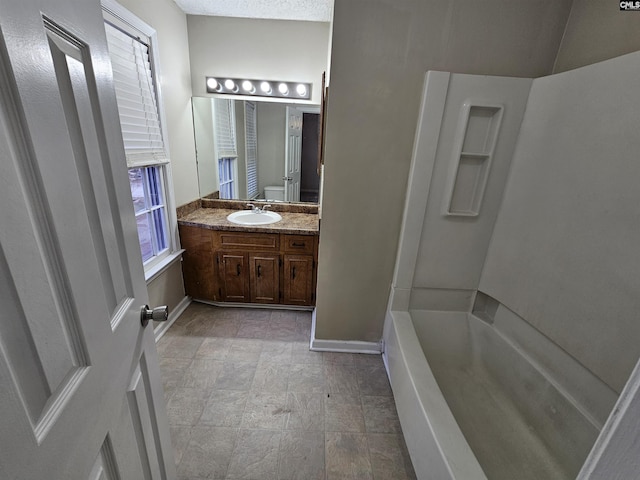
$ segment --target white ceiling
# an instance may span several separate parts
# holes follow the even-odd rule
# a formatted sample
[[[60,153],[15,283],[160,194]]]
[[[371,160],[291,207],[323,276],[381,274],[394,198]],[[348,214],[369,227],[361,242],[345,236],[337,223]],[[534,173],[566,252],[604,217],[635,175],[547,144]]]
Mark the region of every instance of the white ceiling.
[[[330,22],[332,18],[333,0],[173,0],[186,14],[237,17],[263,19],[297,20],[306,21]]]

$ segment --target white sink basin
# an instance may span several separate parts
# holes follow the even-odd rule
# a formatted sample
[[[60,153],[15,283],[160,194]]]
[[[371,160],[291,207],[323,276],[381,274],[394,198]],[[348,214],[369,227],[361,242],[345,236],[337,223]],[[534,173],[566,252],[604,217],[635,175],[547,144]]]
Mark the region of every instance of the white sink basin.
[[[283,218],[277,212],[267,211],[260,213],[255,213],[250,210],[241,210],[228,215],[227,218],[230,222],[242,225],[263,225],[275,223],[281,220]]]

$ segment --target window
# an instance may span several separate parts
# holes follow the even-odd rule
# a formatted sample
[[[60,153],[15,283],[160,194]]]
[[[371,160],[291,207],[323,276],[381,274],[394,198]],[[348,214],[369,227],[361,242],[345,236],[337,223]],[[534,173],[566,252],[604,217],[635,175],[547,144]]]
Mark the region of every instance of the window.
[[[134,207],[143,262],[147,262],[155,257],[159,257],[168,250],[167,220],[162,177],[162,168],[157,166],[129,169],[129,178]]]
[[[247,198],[254,198],[258,195],[257,154],[257,136],[256,113],[256,107],[254,103],[249,102],[245,102],[245,131],[246,153],[247,175]]]
[[[225,199],[233,199],[235,191],[235,161],[237,157],[236,136],[234,106],[233,100],[214,98],[214,133],[216,153],[218,160],[219,188],[220,198]]]
[[[225,199],[234,199],[234,167],[233,158],[219,158],[219,179],[220,187],[219,185],[220,198]]]
[[[147,280],[175,250],[171,234],[170,222],[175,222],[168,185],[170,175],[169,158],[163,132],[160,92],[155,78],[156,72],[152,44],[155,34],[153,30],[123,8],[109,0],[103,0],[106,36],[112,65],[116,97],[127,164],[141,252]]]

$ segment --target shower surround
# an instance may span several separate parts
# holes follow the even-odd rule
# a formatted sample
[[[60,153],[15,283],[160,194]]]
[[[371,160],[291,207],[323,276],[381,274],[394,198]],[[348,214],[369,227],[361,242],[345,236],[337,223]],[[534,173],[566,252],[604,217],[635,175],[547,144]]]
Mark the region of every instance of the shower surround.
[[[640,173],[639,96],[634,93],[640,73],[640,52],[535,80],[428,72],[415,144],[398,255],[385,326],[385,358],[402,426],[419,479],[591,478],[614,424],[609,417],[615,403],[636,394],[637,372],[629,379],[639,356],[640,262],[637,247],[640,236]]]

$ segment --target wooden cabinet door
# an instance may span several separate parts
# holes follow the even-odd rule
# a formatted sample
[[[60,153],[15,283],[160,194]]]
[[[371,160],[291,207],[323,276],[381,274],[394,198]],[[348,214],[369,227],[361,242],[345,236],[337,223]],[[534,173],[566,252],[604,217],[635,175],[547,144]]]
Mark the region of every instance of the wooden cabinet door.
[[[279,303],[280,287],[280,259],[279,255],[269,254],[249,254],[250,293],[251,303]]]
[[[249,277],[247,265],[248,256],[247,254],[231,252],[218,252],[219,278],[220,282],[219,291],[222,301],[237,302],[250,302]]]
[[[212,246],[212,231],[207,229],[197,227],[185,226],[179,226],[181,245],[185,250],[183,257],[183,273],[186,293],[195,299],[215,300],[216,286],[216,282],[214,270],[214,261]]]
[[[293,305],[312,305],[313,299],[313,276],[314,260],[312,255],[284,255],[284,294],[283,303]]]

